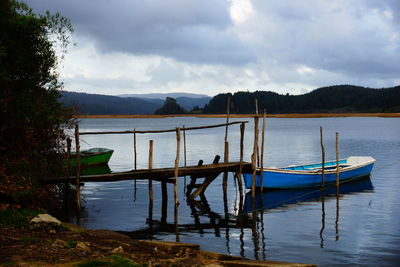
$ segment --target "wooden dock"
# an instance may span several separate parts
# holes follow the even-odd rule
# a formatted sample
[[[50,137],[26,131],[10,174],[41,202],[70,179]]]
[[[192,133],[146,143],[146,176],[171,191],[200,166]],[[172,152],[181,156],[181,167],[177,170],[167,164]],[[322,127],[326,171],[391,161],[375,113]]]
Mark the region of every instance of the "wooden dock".
[[[175,216],[174,220],[177,225],[177,215],[179,203],[178,196],[178,177],[189,177],[190,181],[187,186],[185,182],[185,191],[187,199],[192,200],[198,196],[202,197],[210,184],[223,173],[223,179],[222,184],[224,200],[227,198],[227,186],[228,172],[233,172],[237,182],[241,200],[243,197],[243,191],[242,172],[252,173],[255,180],[256,170],[256,160],[259,156],[260,151],[258,148],[258,111],[254,119],[255,125],[255,133],[253,154],[251,158],[251,163],[244,161],[244,143],[245,125],[249,121],[239,121],[229,122],[230,99],[228,98],[226,119],[226,123],[211,125],[191,127],[177,127],[173,129],[155,130],[139,130],[92,132],[80,132],[78,123],[75,127],[75,144],[77,164],[74,176],[70,176],[71,170],[68,162],[65,177],[53,177],[43,178],[40,182],[45,184],[54,183],[65,183],[66,195],[68,195],[68,184],[76,184],[76,206],[77,216],[79,219],[80,207],[80,186],[82,182],[113,182],[125,180],[134,180],[136,185],[136,180],[149,180],[149,217],[152,217],[153,195],[153,189],[152,180],[160,181],[162,185],[163,198],[167,198],[166,189],[166,183],[172,183],[174,187]],[[97,175],[82,175],[81,171],[80,150],[80,135],[98,135],[100,134],[132,134],[134,138],[133,149],[134,161],[132,165],[134,168],[130,171]],[[207,129],[225,127],[225,135],[223,141],[224,145],[223,158],[223,162],[219,163],[220,155],[216,156],[212,164],[203,164],[202,160],[195,166],[186,166],[186,133],[190,131]],[[170,163],[175,167],[165,168],[153,168],[153,140],[149,140],[148,169],[137,169],[137,160],[138,156],[136,147],[138,134],[152,134],[173,133],[174,131],[176,135],[176,154],[175,161]],[[229,156],[228,128],[235,125],[240,126],[240,137],[239,158],[239,162],[230,162]],[[67,161],[69,162],[72,141],[67,139]],[[180,159],[181,141],[181,135],[183,135],[183,159]],[[262,158],[263,149],[261,149],[261,160]],[[254,184],[252,190],[255,191]],[[265,120],[265,112],[263,117]],[[257,100],[256,105],[258,109]]]
[[[141,169],[115,173],[96,175],[80,175],[80,182],[112,182],[126,180],[147,180],[149,179],[174,183],[174,174],[175,168],[155,168],[151,169]],[[239,172],[241,164],[244,172],[251,172],[251,163],[245,162],[242,163],[238,162],[230,162],[226,163],[209,164],[198,166],[199,165],[193,166],[179,167],[178,172],[178,177],[189,176],[205,177],[213,174],[225,172]],[[40,180],[43,183],[76,183],[76,176],[70,176],[68,177],[54,177],[44,178]]]

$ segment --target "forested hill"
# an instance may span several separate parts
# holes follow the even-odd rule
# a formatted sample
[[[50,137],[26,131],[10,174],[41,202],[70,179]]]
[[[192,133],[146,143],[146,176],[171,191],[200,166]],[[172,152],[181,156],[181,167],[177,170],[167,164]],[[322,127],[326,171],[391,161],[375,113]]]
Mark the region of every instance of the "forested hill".
[[[155,111],[163,106],[165,99],[144,97],[123,97],[106,95],[82,93],[62,91],[60,101],[69,107],[73,106],[77,108],[78,114],[89,115],[120,115],[143,114],[153,114]],[[176,102],[182,107],[187,110],[200,109],[204,107],[204,105],[208,103],[211,97],[200,95],[191,94],[187,93],[188,94],[182,94],[176,98]],[[165,94],[159,97],[162,97],[169,94]],[[139,93],[137,96],[141,96]]]
[[[162,106],[162,101],[143,100],[138,98],[125,98],[114,96],[91,94],[70,92],[64,91],[63,90],[61,99],[59,100],[67,106],[73,106],[77,108],[78,114],[91,115],[117,115],[140,114],[153,114],[155,110]]]
[[[233,94],[220,94],[212,98],[208,105],[207,104],[202,112],[207,114],[220,113],[226,113],[227,97],[231,95],[231,113],[255,113],[255,99],[258,98],[259,108],[260,112],[265,108],[268,113],[276,114],[295,113],[334,113],[377,112],[400,112],[400,86],[380,89],[374,89],[349,85],[336,85],[317,89],[309,93],[301,95],[283,95],[276,93],[267,91],[245,92],[237,92]]]

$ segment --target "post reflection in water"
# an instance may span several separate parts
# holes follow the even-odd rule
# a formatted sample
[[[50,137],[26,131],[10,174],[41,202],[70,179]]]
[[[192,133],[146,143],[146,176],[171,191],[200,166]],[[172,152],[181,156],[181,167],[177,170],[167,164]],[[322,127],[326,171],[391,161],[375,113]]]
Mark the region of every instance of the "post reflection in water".
[[[254,256],[257,261],[259,259],[258,255],[259,247],[258,233],[256,228],[257,224],[257,212],[258,211],[254,210],[252,212],[252,236],[254,247]]]
[[[323,190],[321,193],[321,212],[322,216],[321,221],[320,240],[320,247],[323,248],[324,248],[324,241],[323,234],[325,227],[325,198]]]
[[[331,199],[336,198],[335,241],[339,241],[339,199],[340,195],[360,192],[374,189],[369,178],[364,179],[342,184],[338,189],[335,187],[320,189],[311,189],[291,190],[269,191],[257,194],[253,200],[251,197],[251,192],[246,193],[243,205],[238,205],[237,201],[238,196],[236,191],[234,207],[231,214],[228,209],[227,197],[223,196],[224,214],[220,214],[211,210],[210,206],[204,193],[200,194],[197,199],[191,200],[186,198],[186,204],[189,206],[194,223],[178,224],[178,210],[176,205],[174,211],[174,224],[167,223],[167,206],[168,199],[166,182],[161,183],[162,198],[161,209],[161,220],[156,223],[151,216],[148,221],[148,227],[134,232],[126,233],[134,237],[153,239],[155,235],[165,233],[175,233],[177,241],[180,239],[179,234],[185,233],[196,232],[202,236],[207,232],[204,230],[213,230],[215,237],[221,237],[221,231],[224,231],[225,244],[227,253],[232,254],[231,233],[237,233],[239,240],[233,240],[240,243],[239,253],[241,257],[246,257],[246,250],[250,247],[255,259],[259,259],[266,260],[268,246],[266,241],[267,231],[264,220],[266,215],[273,209],[286,209],[298,203],[311,202],[321,202],[321,227],[319,232],[320,242],[320,247],[324,248],[325,237],[324,233],[326,226],[326,211],[326,203]],[[251,230],[251,237],[246,238],[247,230]],[[203,218],[207,218],[209,222],[202,222]],[[250,245],[245,240],[251,240]],[[244,212],[237,214],[237,210]]]
[[[336,236],[335,237],[335,241],[338,241],[339,239],[339,188],[337,188],[336,191],[336,213],[335,228],[335,232]]]

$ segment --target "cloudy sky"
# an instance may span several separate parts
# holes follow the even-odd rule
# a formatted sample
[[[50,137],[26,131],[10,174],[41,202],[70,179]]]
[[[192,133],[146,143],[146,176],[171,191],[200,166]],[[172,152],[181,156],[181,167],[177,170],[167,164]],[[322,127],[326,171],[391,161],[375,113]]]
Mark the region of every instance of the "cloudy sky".
[[[71,91],[114,95],[130,93],[186,92],[213,95],[224,92],[267,90],[280,93],[301,94],[322,86],[338,84],[351,84],[372,87],[388,87],[400,84],[400,0],[394,0],[186,0],[25,0],[36,12],[41,13],[45,10],[57,11],[70,19],[75,30],[72,40],[78,44],[70,48],[61,70],[66,90]]]

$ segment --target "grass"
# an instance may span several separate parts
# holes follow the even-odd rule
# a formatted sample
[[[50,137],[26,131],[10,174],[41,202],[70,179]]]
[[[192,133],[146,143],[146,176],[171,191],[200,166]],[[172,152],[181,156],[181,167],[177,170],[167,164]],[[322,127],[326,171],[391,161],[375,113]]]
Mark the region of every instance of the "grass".
[[[80,263],[76,264],[76,266],[81,267],[94,267],[100,266],[121,267],[143,267],[147,265],[140,265],[130,260],[123,257],[117,255],[113,255],[107,259],[99,260],[95,259],[91,260],[87,260]]]
[[[40,242],[40,239],[33,237],[28,236],[24,237],[21,237],[20,240],[23,244],[28,245],[32,244],[36,244]]]
[[[67,244],[69,248],[75,248],[77,244],[77,241],[67,240],[69,241],[66,241]]]
[[[1,266],[17,266],[17,263],[13,262],[3,262],[2,261]]]
[[[24,226],[27,226],[29,222],[28,221],[29,217],[33,217],[39,214],[39,212],[37,211],[26,209],[18,210],[20,209],[16,209],[10,208],[12,209],[0,210],[0,225]]]

